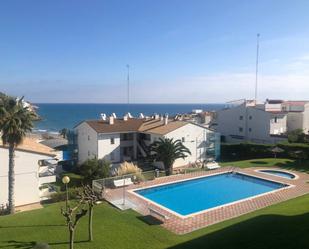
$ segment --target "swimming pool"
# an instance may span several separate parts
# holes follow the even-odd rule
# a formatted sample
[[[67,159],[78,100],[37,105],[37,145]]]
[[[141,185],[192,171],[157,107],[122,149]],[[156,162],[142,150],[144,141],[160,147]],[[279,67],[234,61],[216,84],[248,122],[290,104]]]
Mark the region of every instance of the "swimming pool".
[[[295,177],[295,175],[290,173],[278,170],[259,170],[259,172],[267,173],[270,174],[285,178],[290,179],[294,179]]]
[[[280,189],[288,185],[251,176],[245,174],[228,172],[184,181],[153,187],[137,190],[135,190],[135,193],[173,212],[182,216],[190,215],[202,211],[244,199]]]

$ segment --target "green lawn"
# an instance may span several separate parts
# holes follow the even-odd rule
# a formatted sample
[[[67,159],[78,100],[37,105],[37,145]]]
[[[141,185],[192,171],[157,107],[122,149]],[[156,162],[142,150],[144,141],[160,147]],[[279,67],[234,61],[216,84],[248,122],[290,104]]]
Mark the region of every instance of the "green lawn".
[[[263,209],[253,213],[211,226],[183,236],[175,235],[159,226],[146,224],[141,218],[139,214],[133,211],[120,211],[105,203],[96,207],[94,219],[94,233],[95,241],[91,243],[87,242],[86,227],[87,218],[83,219],[78,228],[76,236],[76,249],[115,249],[138,249],[155,249],[164,248],[179,249],[192,248],[197,249],[201,248],[230,249],[236,248],[257,249],[275,249],[279,248],[294,249],[299,248],[304,249],[309,248],[309,194],[302,197]],[[11,216],[0,216],[0,248],[13,248],[30,249],[36,241],[47,242],[55,249],[66,248],[67,233],[63,218],[60,214],[60,203],[48,205],[43,209],[21,213]]]
[[[309,173],[309,160],[302,160],[300,161],[291,159],[279,158],[264,158],[260,159],[256,159],[237,161],[225,162],[221,162],[220,165],[225,166],[233,166],[242,168],[251,167],[280,167],[284,169],[287,169],[296,170]]]

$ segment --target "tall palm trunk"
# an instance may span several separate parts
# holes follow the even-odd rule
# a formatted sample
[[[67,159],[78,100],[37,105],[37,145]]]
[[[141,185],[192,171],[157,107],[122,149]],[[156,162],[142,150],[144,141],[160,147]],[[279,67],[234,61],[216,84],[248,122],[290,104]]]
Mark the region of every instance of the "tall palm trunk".
[[[14,214],[15,212],[15,199],[14,194],[15,194],[14,190],[15,184],[15,169],[14,171],[15,165],[15,148],[14,144],[10,144],[9,147],[9,165],[8,180],[9,184],[8,185],[8,196],[9,208],[9,212],[10,214]]]

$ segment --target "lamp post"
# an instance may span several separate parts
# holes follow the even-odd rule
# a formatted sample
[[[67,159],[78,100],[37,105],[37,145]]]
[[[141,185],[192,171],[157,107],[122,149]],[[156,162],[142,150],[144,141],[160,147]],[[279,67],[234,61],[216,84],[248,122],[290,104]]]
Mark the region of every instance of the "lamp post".
[[[66,193],[66,211],[68,207],[68,201],[69,197],[68,192],[68,183],[70,182],[70,178],[68,176],[64,176],[62,179],[62,181],[65,185]]]

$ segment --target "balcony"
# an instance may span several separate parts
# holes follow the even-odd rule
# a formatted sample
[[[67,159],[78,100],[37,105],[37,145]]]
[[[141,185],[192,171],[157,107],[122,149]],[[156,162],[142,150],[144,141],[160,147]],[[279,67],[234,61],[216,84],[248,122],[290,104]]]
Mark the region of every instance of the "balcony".
[[[47,183],[51,183],[56,182],[56,175],[41,176],[40,174],[39,181],[39,185],[41,185]]]

